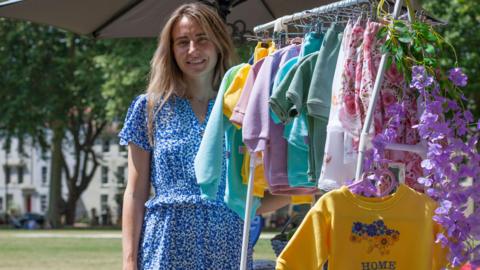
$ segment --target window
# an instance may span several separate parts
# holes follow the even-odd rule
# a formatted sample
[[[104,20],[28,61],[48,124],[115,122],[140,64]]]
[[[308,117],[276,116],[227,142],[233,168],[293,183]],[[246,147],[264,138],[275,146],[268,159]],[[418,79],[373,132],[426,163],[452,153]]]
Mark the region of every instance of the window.
[[[117,178],[118,184],[122,185],[123,186],[125,182],[125,167],[123,166],[118,166],[117,169]]]
[[[101,177],[101,183],[103,184],[107,184],[108,182],[108,171],[109,171],[107,166],[102,166]]]
[[[100,200],[101,212],[102,214],[108,207],[108,195],[106,194],[101,194]]]
[[[47,150],[43,147],[40,148],[41,154],[41,158],[42,160],[46,160],[48,159],[48,155]]]
[[[18,180],[18,184],[22,184],[24,179],[24,167],[20,166],[18,168],[17,166]]]
[[[46,185],[47,184],[48,174],[47,168],[46,166],[42,166],[41,171],[41,183],[42,185]]]
[[[25,153],[24,150],[24,143],[23,139],[20,139],[18,142],[18,151],[20,154],[24,154]]]
[[[103,142],[102,147],[102,151],[105,152],[109,152],[110,150],[110,140],[106,139],[104,139]]]
[[[11,168],[9,166],[5,166],[4,168],[5,172],[5,176],[6,184],[10,184],[11,182]]]
[[[41,212],[44,213],[47,211],[47,196],[45,195],[41,195],[40,198],[40,204]]]
[[[13,204],[13,194],[7,194],[6,203],[6,205],[5,205],[7,212],[9,209]]]

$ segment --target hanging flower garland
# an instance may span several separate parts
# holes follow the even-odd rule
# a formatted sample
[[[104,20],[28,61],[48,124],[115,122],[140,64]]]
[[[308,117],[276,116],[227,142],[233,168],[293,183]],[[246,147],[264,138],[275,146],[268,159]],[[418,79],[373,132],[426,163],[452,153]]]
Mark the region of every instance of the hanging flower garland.
[[[446,52],[456,52],[430,25],[420,22],[414,22],[407,25],[404,21],[390,19],[392,23],[382,28],[378,34],[378,38],[387,40],[382,47],[382,53],[388,53],[387,66],[394,65],[404,75],[409,87],[408,91],[414,90],[421,101],[423,111],[419,119],[418,125],[413,126],[418,132],[427,149],[427,156],[421,163],[424,172],[423,177],[418,178],[418,182],[425,187],[425,193],[437,201],[439,206],[435,211],[434,220],[440,224],[445,231],[437,235],[436,241],[450,249],[449,260],[453,268],[469,261],[473,266],[480,265],[480,205],[480,158],[478,141],[479,137],[480,121],[475,122],[473,115],[463,104],[466,99],[461,90],[468,82],[468,78],[459,67],[454,67],[447,71],[441,67],[439,61]],[[397,131],[406,111],[400,94],[398,101],[385,109],[390,119],[384,131],[372,140],[373,148],[368,151],[365,161],[365,170],[375,172],[375,168],[382,167],[390,161],[384,158],[385,145],[395,141]],[[469,203],[477,206],[469,216],[465,213]]]

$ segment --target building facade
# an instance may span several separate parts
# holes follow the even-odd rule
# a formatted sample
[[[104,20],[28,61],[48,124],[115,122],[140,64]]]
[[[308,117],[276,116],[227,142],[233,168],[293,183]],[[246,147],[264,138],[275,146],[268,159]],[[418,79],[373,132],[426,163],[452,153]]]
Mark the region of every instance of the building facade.
[[[42,151],[40,147],[33,145],[27,141],[23,142],[17,139],[12,140],[9,147],[5,147],[5,141],[0,139],[0,154],[0,199],[0,213],[8,212],[16,215],[20,215],[27,212],[46,214],[48,209],[50,180],[50,169],[51,155],[49,151]],[[116,223],[120,213],[123,193],[127,177],[127,153],[126,148],[117,144],[117,140],[107,138],[98,140],[93,149],[98,155],[99,165],[91,182],[78,201],[76,214],[77,220],[88,222],[92,217],[92,209],[99,217],[100,223],[102,223],[102,214],[110,211],[112,223]],[[63,150],[68,165],[72,168],[74,164],[73,148],[64,142]],[[65,175],[62,174],[62,196],[65,200],[68,195]]]

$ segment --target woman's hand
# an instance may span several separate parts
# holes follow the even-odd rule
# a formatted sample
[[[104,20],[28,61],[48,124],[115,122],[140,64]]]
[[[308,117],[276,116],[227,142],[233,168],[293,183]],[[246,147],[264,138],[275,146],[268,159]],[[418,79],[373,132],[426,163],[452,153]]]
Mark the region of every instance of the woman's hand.
[[[264,197],[261,201],[261,206],[257,209],[256,214],[258,215],[274,211],[283,207],[289,204],[290,204],[291,200],[289,196],[275,195],[270,194],[267,190],[265,193]]]

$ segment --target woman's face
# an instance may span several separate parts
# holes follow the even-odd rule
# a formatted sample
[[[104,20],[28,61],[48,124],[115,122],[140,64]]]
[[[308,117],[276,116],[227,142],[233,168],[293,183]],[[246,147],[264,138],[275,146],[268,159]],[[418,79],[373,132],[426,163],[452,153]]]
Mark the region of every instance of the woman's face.
[[[212,78],[218,57],[218,53],[213,43],[197,22],[187,17],[182,17],[174,26],[172,30],[173,50],[175,59],[180,69],[187,78],[196,79]]]

